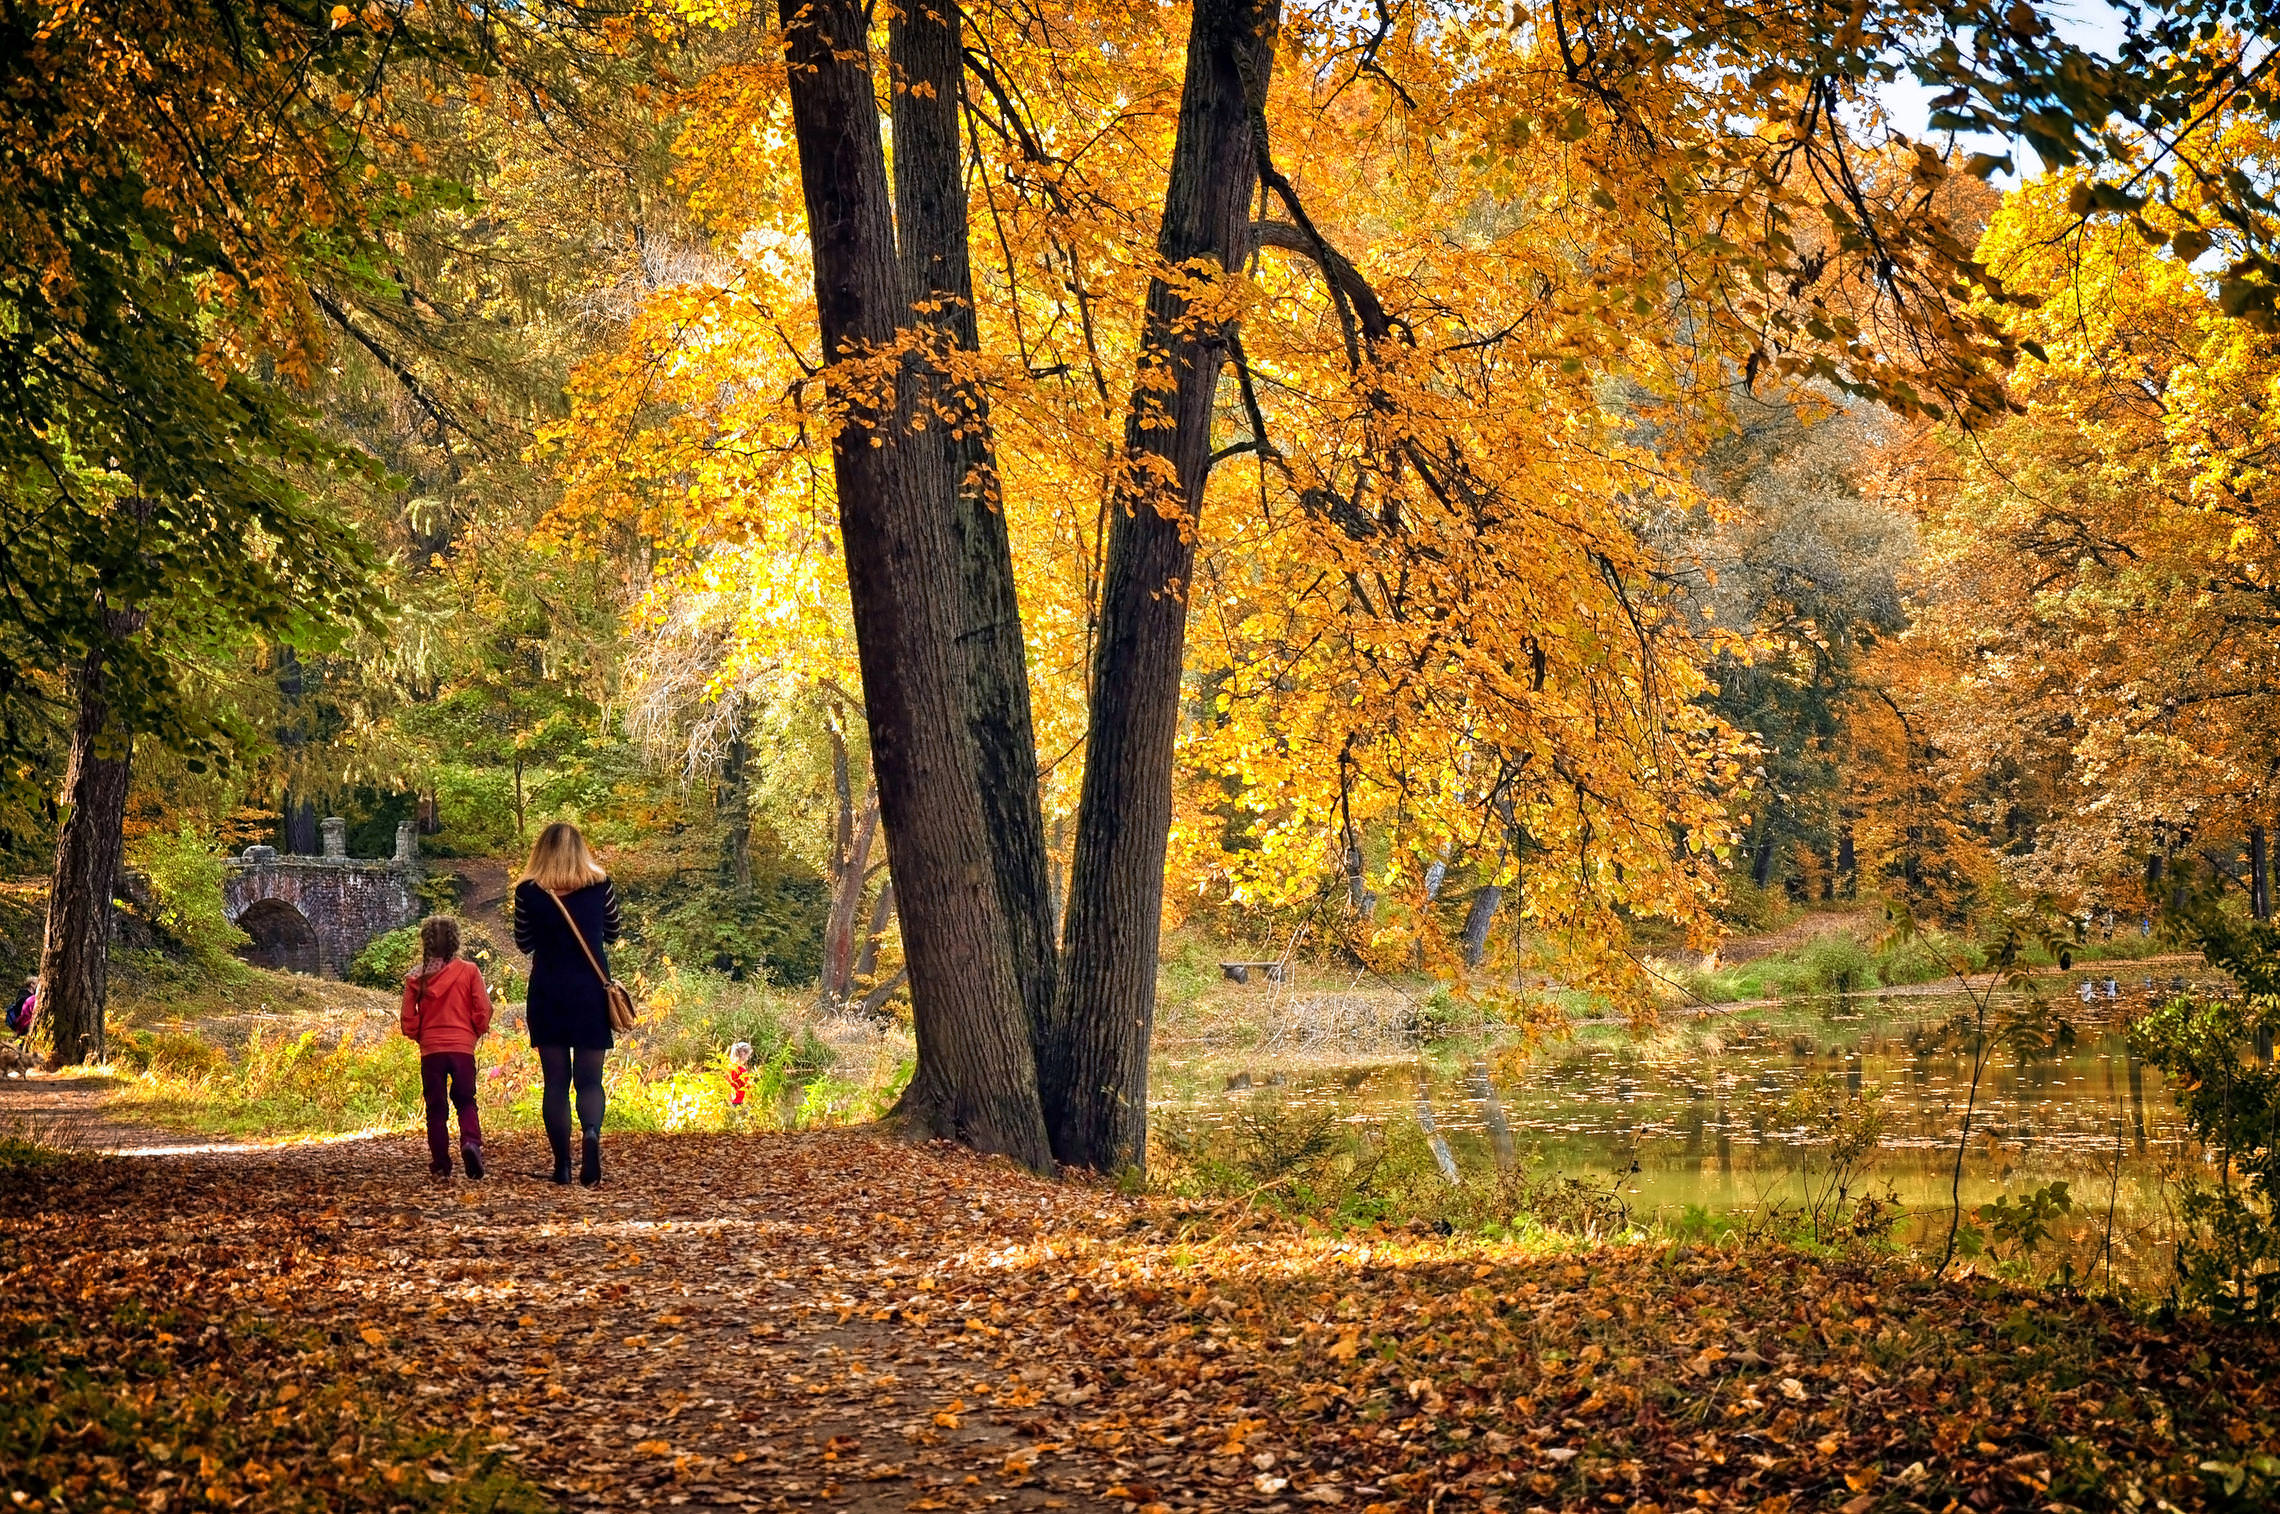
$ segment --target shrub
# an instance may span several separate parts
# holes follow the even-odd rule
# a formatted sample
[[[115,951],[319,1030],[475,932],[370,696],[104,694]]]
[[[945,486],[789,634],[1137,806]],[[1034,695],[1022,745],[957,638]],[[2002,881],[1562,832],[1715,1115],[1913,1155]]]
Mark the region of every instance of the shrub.
[[[345,1035],[328,1045],[315,1031],[274,1040],[257,1030],[234,1065],[213,1049],[193,1050],[190,1037],[136,1036],[149,1055],[137,1081],[119,1094],[121,1106],[193,1128],[241,1133],[343,1133],[361,1130],[411,1127],[422,1118],[417,1046],[398,1035],[368,1041]]]
[[[116,1030],[107,1038],[114,1062],[133,1073],[154,1072],[178,1078],[198,1078],[227,1067],[227,1059],[217,1047],[194,1036],[177,1032]]]
[[[1718,916],[1733,929],[1746,934],[1761,934],[1778,928],[1798,913],[1781,888],[1758,888],[1746,874],[1737,874],[1728,880],[1726,892],[1718,907]]]
[[[1859,1191],[1887,1124],[1879,1103],[1880,1090],[1872,1087],[1856,1095],[1842,1081],[1822,1073],[1803,1080],[1786,1096],[1780,1115],[1800,1136],[1799,1158],[1806,1218],[1812,1240],[1825,1243],[1844,1231],[1858,1229],[1863,1204],[1888,1205]]]
[[[2225,1317],[2267,1321],[2280,1316],[2280,1230],[2275,1227],[2280,1181],[2280,1066],[2243,1057],[2261,1029],[2273,1023],[2273,1000],[2207,999],[2179,996],[2140,1020],[2129,1031],[2132,1048],[2164,1073],[2190,1130],[2212,1157],[2216,1178],[2189,1173],[2180,1184],[2174,1282],[2182,1303]]]
[[[372,939],[351,962],[347,973],[348,981],[365,986],[391,990],[399,987],[412,968],[420,950],[420,929],[416,924],[385,933]]]
[[[178,943],[192,962],[208,971],[223,972],[236,968],[234,953],[251,941],[224,913],[222,889],[227,874],[224,860],[205,838],[186,825],[173,834],[155,833],[136,842],[132,861],[149,877],[155,901],[155,924]]]
[[[1410,1031],[1419,1041],[1429,1043],[1447,1039],[1461,1030],[1468,1019],[1477,1019],[1467,1009],[1458,1005],[1448,986],[1438,986],[1420,1003],[1414,1004],[1410,1016]]]
[[[823,931],[829,904],[821,877],[788,868],[774,876],[756,876],[751,890],[733,889],[701,876],[681,876],[657,885],[620,883],[626,939],[623,949],[630,962],[655,969],[669,963],[724,974],[736,980],[755,979],[777,983],[813,983],[821,971]]]
[[[645,992],[640,1022],[605,1064],[612,1127],[648,1130],[809,1127],[877,1118],[898,1096],[912,1069],[905,1035],[849,1021],[811,1019],[797,1002],[757,984],[734,984],[710,974],[673,974]],[[417,1046],[391,1030],[380,1032],[359,1014],[350,1027],[280,1037],[257,1032],[235,1060],[195,1035],[125,1028],[113,1031],[119,1061],[137,1076],[116,1095],[121,1111],[183,1128],[274,1136],[414,1128],[422,1119]],[[476,1052],[485,1124],[500,1131],[538,1128],[541,1089],[537,1063],[520,1037],[494,1036]],[[736,1112],[728,1106],[727,1048],[739,1039],[753,1044],[746,1107]]]
[[[1849,993],[1879,987],[1876,961],[1860,942],[1848,935],[1833,934],[1820,937],[1807,944],[1799,954],[1798,961],[1807,985],[1820,992]]]
[[[416,964],[420,949],[420,928],[416,923],[374,938],[353,960],[346,974],[349,982],[392,991],[399,989]],[[487,983],[499,988],[511,998],[517,997],[521,976],[521,958],[502,950],[484,933],[462,924],[461,956],[477,965]]]

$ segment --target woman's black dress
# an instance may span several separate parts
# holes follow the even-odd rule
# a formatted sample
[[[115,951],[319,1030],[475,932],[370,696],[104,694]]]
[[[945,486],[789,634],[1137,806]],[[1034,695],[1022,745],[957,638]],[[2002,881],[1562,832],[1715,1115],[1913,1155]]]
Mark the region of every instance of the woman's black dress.
[[[614,1047],[606,991],[546,890],[526,879],[515,890],[515,940],[518,949],[532,956],[526,1010],[532,1045],[608,1049]],[[561,896],[605,974],[609,969],[605,943],[619,938],[619,909],[612,885],[606,880]]]

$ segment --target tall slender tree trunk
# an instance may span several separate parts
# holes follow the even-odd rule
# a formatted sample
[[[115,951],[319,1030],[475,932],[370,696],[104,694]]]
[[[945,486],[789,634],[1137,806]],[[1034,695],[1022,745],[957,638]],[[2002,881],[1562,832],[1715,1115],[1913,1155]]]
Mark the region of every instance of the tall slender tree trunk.
[[[939,364],[930,373],[939,412],[954,419],[952,447],[965,620],[959,636],[966,663],[967,714],[993,851],[995,876],[1033,1037],[1041,1036],[1051,1014],[1056,988],[1056,915],[1040,804],[1036,750],[1024,634],[985,393]],[[963,70],[961,11],[955,0],[897,6],[889,18],[890,63],[897,87],[893,116],[895,210],[904,276],[926,320],[955,353],[979,352],[968,239],[969,213],[960,130]]]
[[[289,771],[296,767],[309,740],[308,721],[303,701],[306,693],[306,673],[295,649],[281,643],[273,651],[273,675],[279,697],[280,719],[276,737]],[[319,849],[319,812],[315,801],[288,782],[281,793],[280,808],[284,851],[289,855],[315,855]]]
[[[730,881],[739,893],[749,893],[752,882],[750,791],[749,773],[750,747],[741,729],[727,744],[722,760],[715,808],[724,827],[723,860]]]
[[[1468,968],[1478,968],[1485,957],[1490,931],[1502,897],[1502,886],[1492,883],[1483,887],[1475,894],[1469,909],[1462,936],[1464,960]]]
[[[123,821],[130,780],[132,735],[116,728],[106,696],[105,651],[99,647],[86,654],[79,674],[77,717],[63,792],[66,807],[58,839],[40,967],[41,1007],[52,1028],[54,1067],[103,1059],[106,1046],[105,1010],[113,896],[123,856]],[[141,615],[113,611],[105,616],[114,637],[140,629]]]
[[[1185,625],[1198,519],[1208,469],[1215,393],[1227,356],[1228,330],[1193,322],[1181,294],[1160,276],[1150,282],[1144,319],[1145,367],[1127,418],[1127,468],[1111,514],[1093,671],[1090,728],[1065,929],[1060,988],[1039,1068],[1056,1152],[1065,1163],[1107,1171],[1141,1166],[1145,1160],[1147,1076]],[[1249,212],[1258,166],[1252,125],[1270,74],[1280,0],[1196,0],[1158,254],[1170,266],[1206,260],[1237,270],[1250,251]]]
[[[900,899],[918,1042],[918,1067],[895,1113],[911,1133],[947,1136],[1041,1169],[1051,1165],[1027,1017],[1001,898],[967,710],[961,551],[955,525],[955,474],[945,428],[913,426],[926,384],[918,363],[905,357],[882,384],[827,380],[841,420],[833,441],[834,474],[878,793]],[[825,355],[835,363],[892,345],[911,317],[912,301],[897,254],[863,8],[850,0],[780,0],[795,143],[798,147]]]
[[[826,1008],[845,1003],[850,996],[855,969],[856,927],[878,820],[876,796],[868,795],[859,819],[851,827],[844,853],[837,860],[832,881],[832,901],[825,932],[821,1001]]]
[[[894,884],[891,875],[882,885],[874,903],[869,924],[854,961],[852,977],[857,980],[871,978],[875,972],[879,948],[894,913]]]
[[[2250,896],[2252,917],[2259,920],[2271,918],[2270,874],[2268,838],[2264,826],[2260,823],[2251,826],[2249,834]]]
[[[315,800],[287,789],[282,805],[285,852],[289,855],[316,855],[320,849],[319,814]]]

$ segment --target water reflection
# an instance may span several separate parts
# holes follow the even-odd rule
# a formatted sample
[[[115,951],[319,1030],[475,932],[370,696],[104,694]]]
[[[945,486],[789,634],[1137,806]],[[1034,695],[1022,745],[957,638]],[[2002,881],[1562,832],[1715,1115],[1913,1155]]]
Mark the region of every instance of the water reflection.
[[[1972,1003],[1963,995],[1914,994],[1826,999],[1668,1024],[1644,1040],[1616,1028],[1584,1028],[1573,1039],[1535,1049],[1495,1048],[1450,1066],[1429,1058],[1316,1074],[1293,1070],[1280,1095],[1295,1102],[1332,1101],[1358,1118],[1418,1119],[1457,1167],[1479,1170],[1530,1162],[1567,1175],[1625,1175],[1635,1211],[1701,1206],[1714,1210],[1778,1201],[1815,1139],[1788,1104],[1807,1079],[1824,1078],[1880,1104],[1885,1120],[1870,1178],[1912,1207],[1943,1206],[1973,1073]],[[2181,977],[2127,983],[2103,974],[2065,982],[2035,998],[1999,995],[1972,1113],[1964,1201],[2064,1177],[2124,1206],[2151,1203],[2159,1165],[2178,1156],[2184,1135],[2159,1077],[2129,1052],[2124,1027],[2150,1000],[2187,987]],[[1235,1107],[1278,1070],[1263,1062],[1203,1093],[1165,1098],[1206,1122]]]

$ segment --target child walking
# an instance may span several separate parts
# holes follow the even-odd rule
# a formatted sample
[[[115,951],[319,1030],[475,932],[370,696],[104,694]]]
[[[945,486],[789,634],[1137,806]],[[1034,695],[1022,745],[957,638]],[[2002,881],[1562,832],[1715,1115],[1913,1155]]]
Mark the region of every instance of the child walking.
[[[469,1178],[483,1178],[481,1122],[477,1108],[474,1049],[490,1025],[492,1005],[480,972],[473,963],[459,959],[460,937],[457,921],[444,915],[423,920],[420,932],[422,960],[406,979],[400,1020],[402,1032],[420,1045],[421,1078],[432,1175],[440,1180],[451,1177],[448,1105],[458,1110],[462,1159]]]

